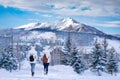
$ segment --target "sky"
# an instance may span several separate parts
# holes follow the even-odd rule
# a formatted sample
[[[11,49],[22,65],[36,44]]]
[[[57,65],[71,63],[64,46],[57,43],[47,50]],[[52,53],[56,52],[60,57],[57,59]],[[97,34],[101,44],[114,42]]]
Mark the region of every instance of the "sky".
[[[65,18],[70,17],[79,22],[96,28],[106,33],[111,34],[120,34],[120,4],[119,6],[120,0],[0,0],[0,29],[12,28],[27,24],[33,22],[52,22]]]

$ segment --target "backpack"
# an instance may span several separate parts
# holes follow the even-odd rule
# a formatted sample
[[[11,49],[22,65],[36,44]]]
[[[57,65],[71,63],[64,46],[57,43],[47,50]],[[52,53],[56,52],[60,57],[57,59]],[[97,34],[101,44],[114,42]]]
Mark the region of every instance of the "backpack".
[[[34,56],[32,55],[30,55],[29,59],[32,63],[34,60]]]
[[[48,57],[47,59],[46,54],[44,54],[42,59],[43,63],[47,63],[48,61]]]

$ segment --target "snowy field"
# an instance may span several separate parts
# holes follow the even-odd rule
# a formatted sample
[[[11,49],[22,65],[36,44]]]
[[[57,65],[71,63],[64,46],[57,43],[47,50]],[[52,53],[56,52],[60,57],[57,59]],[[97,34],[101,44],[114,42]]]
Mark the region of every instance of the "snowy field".
[[[37,64],[36,66],[36,70],[35,75],[36,76],[32,77],[30,71],[30,67],[29,62],[25,61],[23,65],[22,66],[21,70],[20,71],[18,70],[19,71],[14,71],[11,73],[5,70],[1,69],[0,72],[0,80],[120,80],[120,73],[118,74],[116,75],[118,76],[112,76],[104,73],[103,76],[98,76],[88,70],[83,73],[84,74],[79,75],[75,72],[74,72],[72,68],[68,66],[59,65],[55,66],[49,66],[49,71],[48,75],[44,75],[43,70],[43,66],[41,64]]]

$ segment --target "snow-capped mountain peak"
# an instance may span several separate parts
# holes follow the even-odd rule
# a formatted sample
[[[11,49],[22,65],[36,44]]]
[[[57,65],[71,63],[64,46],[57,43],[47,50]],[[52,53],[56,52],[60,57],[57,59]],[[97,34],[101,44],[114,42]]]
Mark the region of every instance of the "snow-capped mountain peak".
[[[48,29],[48,28],[52,30],[55,29],[53,30],[61,31],[65,31],[76,32],[91,33],[98,34],[102,34],[104,33],[98,30],[93,27],[88,26],[84,24],[82,24],[79,22],[78,22],[75,20],[71,18],[65,18],[67,19],[62,19],[57,21],[53,23],[46,23],[48,22],[40,23],[32,23],[15,28],[17,29],[21,29],[21,28],[25,30],[28,30],[39,29],[43,28],[46,29],[44,28]]]
[[[61,30],[59,31],[64,31],[77,32],[90,33],[98,34],[102,34],[104,33],[100,31],[93,27],[89,26],[86,25],[76,21],[77,20],[75,20],[71,18],[65,18],[67,19],[62,19],[56,22],[55,25],[56,27],[57,25],[57,29]]]
[[[59,30],[64,30],[75,29],[79,24],[79,23],[71,18],[68,18],[64,19],[57,23],[60,24],[61,24]]]
[[[67,22],[72,23],[79,23],[73,19],[69,17],[65,19],[62,19],[62,22],[66,23],[64,22],[69,23]]]

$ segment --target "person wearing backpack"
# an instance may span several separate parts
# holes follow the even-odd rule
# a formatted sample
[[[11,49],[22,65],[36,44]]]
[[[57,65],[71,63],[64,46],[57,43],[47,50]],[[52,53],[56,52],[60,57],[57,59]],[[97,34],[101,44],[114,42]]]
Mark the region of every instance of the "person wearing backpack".
[[[35,46],[31,46],[31,49],[28,53],[28,59],[30,63],[31,67],[31,75],[34,76],[35,72],[35,67],[37,60],[38,55],[37,57],[37,51],[35,50]]]
[[[48,53],[48,49],[45,48],[45,51],[42,56],[42,60],[44,68],[44,74],[47,75],[48,73],[48,69],[51,57],[49,51]]]

